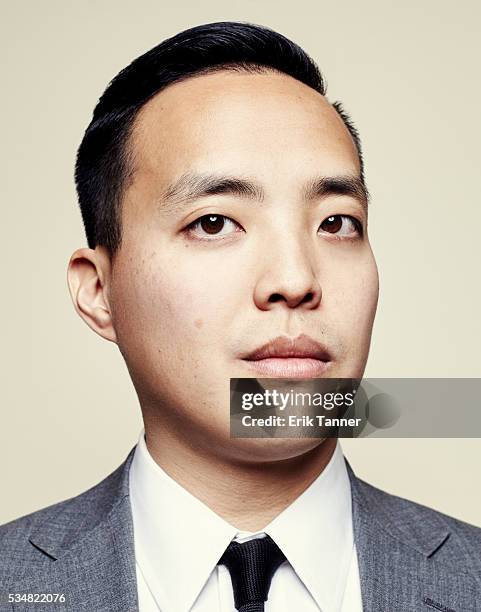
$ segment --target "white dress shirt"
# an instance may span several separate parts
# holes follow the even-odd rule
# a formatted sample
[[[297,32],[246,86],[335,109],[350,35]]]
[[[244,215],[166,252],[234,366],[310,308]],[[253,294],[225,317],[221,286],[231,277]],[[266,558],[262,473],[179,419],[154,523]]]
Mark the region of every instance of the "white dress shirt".
[[[240,532],[176,482],[154,461],[147,449],[142,431],[130,469],[130,495],[133,519],[137,578],[140,612],[235,612],[232,585],[227,567],[215,565],[232,540],[242,541],[267,534],[278,544],[287,559],[274,574],[264,612],[362,612],[361,594],[356,552],[353,539],[350,482],[339,442],[327,466],[311,485],[264,529],[257,533]]]

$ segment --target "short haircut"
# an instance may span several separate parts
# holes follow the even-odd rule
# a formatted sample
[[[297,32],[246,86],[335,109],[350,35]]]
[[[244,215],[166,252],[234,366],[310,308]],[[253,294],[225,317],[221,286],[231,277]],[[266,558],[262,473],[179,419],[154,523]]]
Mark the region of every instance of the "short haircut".
[[[113,257],[121,244],[121,205],[124,191],[133,173],[133,163],[130,147],[130,138],[138,111],[155,95],[168,86],[191,77],[223,70],[254,72],[272,71],[289,75],[325,96],[326,89],[323,77],[317,65],[304,50],[284,36],[266,27],[243,22],[218,22],[196,26],[182,32],[162,42],[136,59],[118,73],[108,86],[95,107],[92,119],[86,130],[77,154],[75,177],[77,192],[88,244],[90,248],[100,245],[105,247]],[[353,138],[359,157],[362,179],[364,179],[362,152],[358,133],[339,102],[333,104]]]

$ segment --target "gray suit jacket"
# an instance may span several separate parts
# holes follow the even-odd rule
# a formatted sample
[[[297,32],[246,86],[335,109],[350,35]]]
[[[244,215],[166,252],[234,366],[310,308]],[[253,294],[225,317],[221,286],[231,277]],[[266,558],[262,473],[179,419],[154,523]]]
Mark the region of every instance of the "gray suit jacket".
[[[129,498],[128,476],[134,448],[125,462],[101,483],[80,495],[9,523],[0,528],[0,573],[1,611],[133,612],[138,610],[132,519]],[[364,612],[481,612],[481,529],[452,518],[420,505],[386,493],[358,479],[346,460],[352,490],[354,535],[357,547]],[[66,603],[7,603],[7,593],[64,594]]]

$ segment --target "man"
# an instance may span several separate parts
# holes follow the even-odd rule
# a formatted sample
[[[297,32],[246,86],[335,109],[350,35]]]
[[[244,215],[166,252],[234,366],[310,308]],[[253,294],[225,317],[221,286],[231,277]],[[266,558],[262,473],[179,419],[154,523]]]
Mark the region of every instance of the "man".
[[[103,482],[81,495],[5,525],[1,530],[3,610],[27,610],[207,612],[242,611],[475,611],[481,606],[481,530],[422,506],[383,492],[356,478],[335,438],[242,439],[229,437],[229,381],[230,377],[319,378],[361,378],[366,364],[378,294],[377,270],[367,236],[367,196],[359,137],[341,106],[327,101],[323,80],[315,64],[297,45],[271,30],[250,24],[218,23],[195,27],[160,44],[119,73],[102,96],[79,149],[75,178],[89,247],[76,250],[69,263],[68,283],[76,311],[95,332],[119,345],[139,398],[146,429],[124,463]],[[44,602],[28,600],[28,594],[45,594]]]

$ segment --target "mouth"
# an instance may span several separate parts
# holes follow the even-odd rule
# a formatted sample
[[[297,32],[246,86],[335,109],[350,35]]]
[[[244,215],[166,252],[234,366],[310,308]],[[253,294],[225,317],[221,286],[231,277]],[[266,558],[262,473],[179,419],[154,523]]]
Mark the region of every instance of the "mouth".
[[[283,336],[270,341],[243,357],[250,370],[256,375],[272,378],[299,378],[304,379],[321,377],[325,376],[331,362],[332,358],[328,351],[323,345],[306,335],[303,334],[295,338],[291,338]]]

